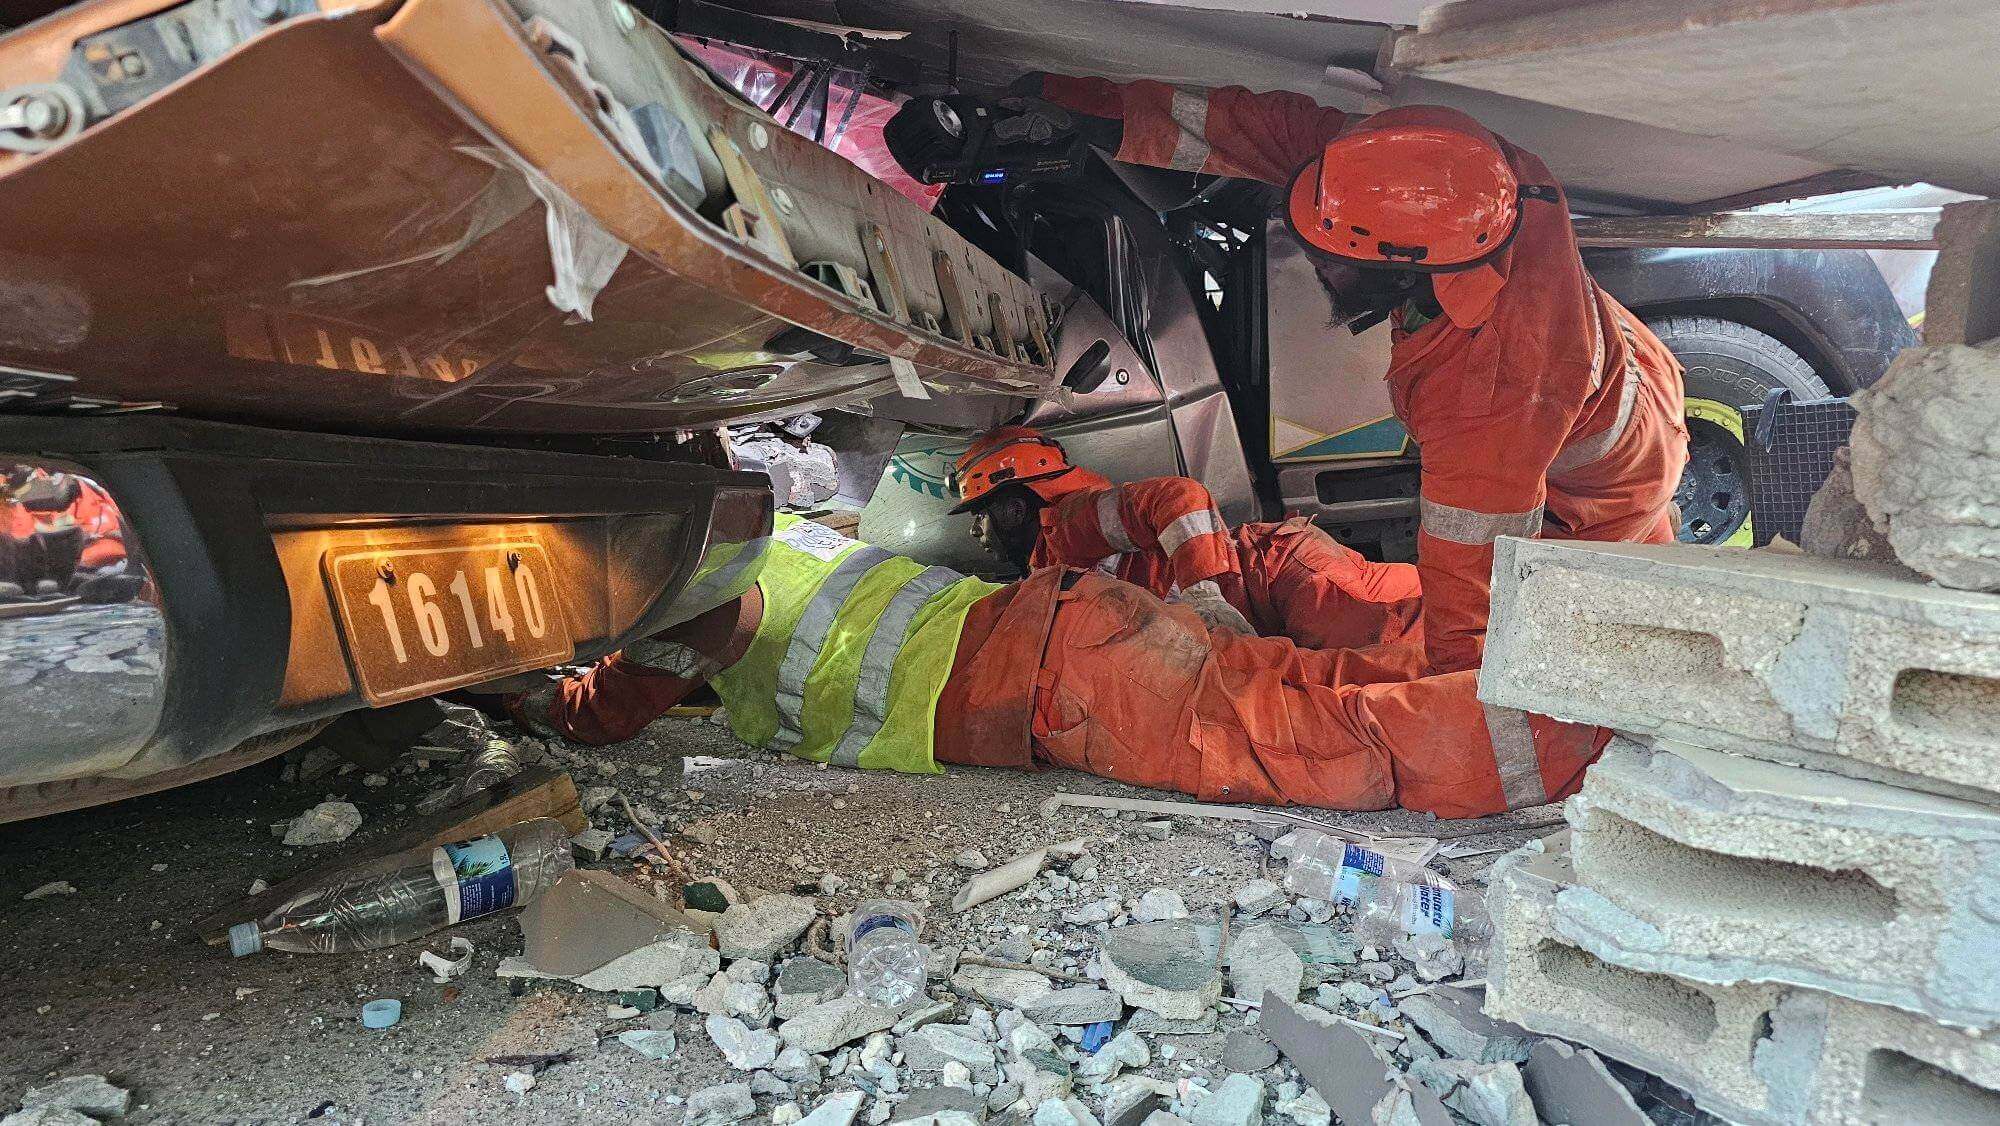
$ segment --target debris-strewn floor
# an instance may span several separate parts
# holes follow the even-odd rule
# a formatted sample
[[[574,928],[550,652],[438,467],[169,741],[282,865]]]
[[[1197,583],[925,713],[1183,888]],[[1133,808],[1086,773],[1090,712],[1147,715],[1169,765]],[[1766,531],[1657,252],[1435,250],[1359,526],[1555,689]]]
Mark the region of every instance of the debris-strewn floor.
[[[518,995],[493,972],[503,957],[521,952],[521,933],[511,917],[485,919],[456,929],[478,947],[471,971],[447,986],[416,964],[422,943],[346,957],[262,954],[238,961],[193,937],[189,922],[250,889],[318,865],[331,850],[284,847],[270,827],[332,797],[353,801],[365,817],[358,839],[391,830],[448,776],[449,759],[442,755],[373,775],[353,769],[301,782],[274,763],[159,795],[0,828],[0,955],[8,966],[0,999],[0,1114],[16,1105],[25,1090],[59,1076],[101,1073],[134,1092],[129,1122],[683,1122],[686,1097],[709,1085],[747,1078],[724,1063],[697,1014],[659,1012],[639,1022],[608,1019],[607,997],[561,982],[532,982]],[[1178,820],[1164,840],[1135,822],[1070,808],[1044,819],[1039,804],[1056,791],[1169,798],[1073,774],[959,770],[937,777],[831,770],[745,749],[711,721],[667,719],[633,742],[601,752],[551,748],[582,790],[614,784],[669,831],[695,876],[722,876],[740,890],[796,891],[840,911],[901,875],[900,897],[928,897],[927,941],[1087,969],[1105,925],[1063,922],[1063,912],[1115,898],[1126,908],[1155,886],[1179,891],[1193,916],[1213,920],[1225,898],[1266,872],[1268,845],[1233,822]],[[1049,879],[956,917],[947,905],[968,874],[954,860],[975,849],[996,865],[1023,849],[1089,835],[1090,854],[1061,881]],[[1146,1074],[1169,1083],[1195,1078],[1219,1087],[1226,1034],[1243,1023],[1233,1015],[1209,1036],[1156,1036]],[[612,1035],[639,1026],[674,1029],[680,1049],[667,1062],[645,1058]],[[378,996],[402,1000],[402,1023],[383,1033],[361,1028],[359,1006]],[[569,1056],[539,1070],[531,1091],[511,1093],[505,1079],[524,1064],[485,1062],[502,1056]],[[1397,813],[1340,816],[1342,824],[1422,833],[1428,819]],[[1433,865],[1475,883],[1493,854]],[[613,804],[594,820],[617,833],[629,827]],[[76,893],[23,896],[53,881],[68,881]],[[633,861],[594,865],[630,875]],[[759,1098],[760,1121],[782,1099]],[[824,1093],[854,1088],[829,1076]],[[1525,839],[1515,834],[1487,838],[1505,846]]]

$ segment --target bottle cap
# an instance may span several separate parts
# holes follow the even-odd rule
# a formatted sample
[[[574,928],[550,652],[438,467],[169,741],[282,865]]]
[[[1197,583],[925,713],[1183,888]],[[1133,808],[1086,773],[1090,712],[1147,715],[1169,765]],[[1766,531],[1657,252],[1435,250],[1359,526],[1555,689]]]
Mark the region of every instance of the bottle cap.
[[[229,931],[229,941],[232,955],[239,958],[260,952],[263,948],[260,926],[255,921],[233,925]]]
[[[371,1029],[385,1029],[394,1025],[400,1020],[401,1004],[398,999],[377,999],[365,1003],[361,1010],[361,1019],[364,1027]]]

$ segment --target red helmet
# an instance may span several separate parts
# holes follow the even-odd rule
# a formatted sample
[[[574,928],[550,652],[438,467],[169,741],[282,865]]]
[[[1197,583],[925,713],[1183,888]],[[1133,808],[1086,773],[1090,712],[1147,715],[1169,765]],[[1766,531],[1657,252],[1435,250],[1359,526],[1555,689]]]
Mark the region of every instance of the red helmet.
[[[975,508],[994,488],[1011,482],[1026,485],[1045,500],[1053,501],[1079,487],[1087,487],[1094,475],[1069,463],[1061,444],[1026,426],[1002,426],[981,436],[955,461],[950,482],[961,501],[949,511],[957,514]],[[1058,483],[1057,479],[1067,475],[1076,480]]]
[[[1379,113],[1327,143],[1321,157],[1301,170],[1291,186],[1288,213],[1293,227],[1306,242],[1322,251],[1355,264],[1445,272],[1473,267],[1508,244],[1520,219],[1521,184],[1495,136],[1464,114],[1438,107],[1403,107]]]

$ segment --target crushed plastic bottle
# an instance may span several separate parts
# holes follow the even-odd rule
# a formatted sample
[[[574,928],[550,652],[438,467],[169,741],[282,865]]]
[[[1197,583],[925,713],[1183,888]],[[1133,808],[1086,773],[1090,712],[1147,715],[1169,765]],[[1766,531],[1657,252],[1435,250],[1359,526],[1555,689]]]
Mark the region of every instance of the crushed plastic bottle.
[[[893,1007],[906,1004],[924,993],[928,970],[926,949],[918,940],[923,918],[914,903],[886,900],[867,900],[858,905],[854,913],[854,924],[847,941],[846,953],[849,970],[849,991]]]
[[[485,748],[465,763],[452,783],[427,796],[417,804],[419,813],[434,813],[458,804],[519,774],[524,767],[517,752],[505,739],[488,739]]]
[[[1387,947],[1397,938],[1435,933],[1455,941],[1483,943],[1491,935],[1477,898],[1464,896],[1448,878],[1425,867],[1326,834],[1302,833],[1294,845],[1284,883],[1296,895],[1352,905],[1354,935],[1364,944]]]
[[[410,850],[364,872],[334,871],[258,921],[235,925],[229,932],[232,954],[241,957],[267,949],[299,953],[335,953],[377,949],[406,942],[475,918],[528,903],[574,866],[566,828],[556,820],[544,818],[517,823],[484,837],[455,844]]]

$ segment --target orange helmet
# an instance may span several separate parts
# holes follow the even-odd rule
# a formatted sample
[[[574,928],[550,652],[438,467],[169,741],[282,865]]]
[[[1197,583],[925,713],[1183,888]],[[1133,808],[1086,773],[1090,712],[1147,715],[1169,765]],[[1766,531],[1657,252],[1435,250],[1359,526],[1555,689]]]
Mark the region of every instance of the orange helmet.
[[[1496,137],[1464,114],[1438,107],[1405,107],[1381,112],[1327,143],[1321,157],[1301,170],[1292,183],[1287,214],[1295,230],[1309,245],[1353,264],[1445,272],[1473,267],[1507,245],[1519,223],[1522,187]]]
[[[1045,500],[1053,501],[1083,485],[1057,484],[1056,479],[1065,475],[1082,477],[1088,474],[1069,463],[1062,445],[1027,426],[1001,426],[980,437],[955,461],[950,482],[961,501],[949,511],[957,514],[974,508],[996,487],[1011,483],[1025,484]]]

